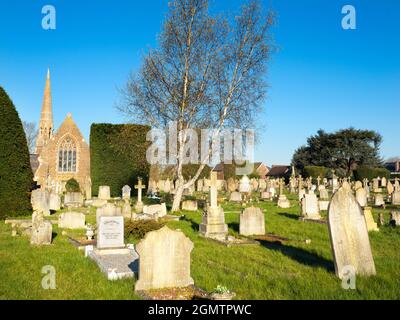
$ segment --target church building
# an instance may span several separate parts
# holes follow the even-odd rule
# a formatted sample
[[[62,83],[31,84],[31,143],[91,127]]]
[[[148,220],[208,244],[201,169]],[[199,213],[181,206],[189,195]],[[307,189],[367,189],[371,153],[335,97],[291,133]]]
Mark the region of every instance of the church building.
[[[62,124],[54,134],[54,129],[51,92],[50,75],[50,71],[48,70],[44,93],[41,115],[39,125],[39,130],[36,142],[35,154],[31,155],[31,159],[36,159],[37,164],[32,166],[34,171],[34,179],[38,185],[58,193],[65,191],[65,184],[69,179],[73,178],[77,180],[80,186],[81,191],[86,194],[86,198],[90,198],[91,194],[90,163],[90,153],[89,146],[74,121],[71,114],[68,114]]]

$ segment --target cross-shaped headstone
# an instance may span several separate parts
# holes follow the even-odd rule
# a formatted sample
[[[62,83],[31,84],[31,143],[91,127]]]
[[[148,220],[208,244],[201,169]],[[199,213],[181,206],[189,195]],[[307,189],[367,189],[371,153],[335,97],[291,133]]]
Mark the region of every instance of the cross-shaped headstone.
[[[318,186],[320,186],[321,178],[322,177],[318,176],[317,181]]]
[[[138,183],[139,184],[135,185],[135,189],[139,190],[138,191],[138,201],[139,203],[142,202],[142,189],[146,188],[146,186],[142,184],[142,179],[140,178],[138,179]]]

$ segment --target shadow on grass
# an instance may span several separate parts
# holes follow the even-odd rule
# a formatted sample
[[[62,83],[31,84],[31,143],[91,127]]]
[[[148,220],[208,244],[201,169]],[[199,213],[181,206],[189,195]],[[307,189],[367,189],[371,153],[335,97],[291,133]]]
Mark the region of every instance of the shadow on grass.
[[[228,228],[230,228],[235,231],[239,233],[240,229],[239,227],[239,223],[235,222],[230,223],[228,224]]]
[[[291,213],[278,213],[278,215],[287,217],[288,218],[292,219],[297,220],[299,219],[299,215]]]
[[[288,245],[281,244],[276,242],[270,242],[261,240],[258,240],[261,245],[271,250],[278,251],[292,259],[298,262],[307,266],[318,267],[324,268],[328,271],[334,271],[334,265],[333,261],[324,258],[300,248],[293,247]]]
[[[187,216],[183,216],[185,217],[181,220],[184,221],[186,221],[190,223],[191,223],[191,228],[195,231],[199,231],[199,224],[193,220],[188,218]]]

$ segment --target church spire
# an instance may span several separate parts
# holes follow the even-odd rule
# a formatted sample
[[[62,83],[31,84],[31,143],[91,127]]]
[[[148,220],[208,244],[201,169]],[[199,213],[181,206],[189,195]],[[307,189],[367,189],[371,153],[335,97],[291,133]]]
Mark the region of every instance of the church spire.
[[[51,138],[53,133],[53,125],[52,102],[51,92],[50,77],[50,69],[48,69],[43,99],[41,115],[39,126],[39,131],[36,143],[36,154],[40,154],[43,148],[48,142]]]

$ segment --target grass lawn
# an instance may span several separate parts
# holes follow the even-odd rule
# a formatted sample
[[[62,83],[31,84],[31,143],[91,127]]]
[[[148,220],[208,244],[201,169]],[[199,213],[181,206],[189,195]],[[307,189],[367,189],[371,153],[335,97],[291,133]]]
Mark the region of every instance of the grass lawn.
[[[197,286],[209,291],[222,284],[237,294],[235,299],[400,299],[400,228],[381,227],[379,232],[370,232],[370,239],[378,276],[367,278],[357,277],[356,290],[343,290],[339,279],[335,276],[327,225],[308,222],[302,222],[298,220],[300,210],[296,200],[297,196],[288,196],[293,206],[289,209],[279,209],[273,202],[262,202],[256,205],[264,209],[266,224],[266,232],[290,239],[284,245],[263,241],[260,246],[255,245],[235,247],[227,247],[201,237],[198,233],[198,226],[201,221],[201,211],[194,213],[184,212],[185,216],[184,220],[168,222],[169,227],[182,230],[194,243],[192,254],[191,274]],[[55,225],[53,225],[53,245],[45,247],[31,247],[27,237],[11,237],[11,225],[0,224],[0,299],[136,299],[133,279],[111,282],[101,273],[96,264],[70,244],[67,239]],[[230,234],[237,235],[239,228],[239,214],[241,206],[227,203],[224,208]],[[40,270],[46,265],[53,265],[56,270],[56,290],[42,290],[41,282],[43,275]],[[93,210],[87,215],[87,222],[94,223],[95,215]],[[390,206],[384,211],[386,222],[389,218]],[[373,209],[375,221],[382,209]],[[305,239],[312,239],[310,244],[305,243]]]

